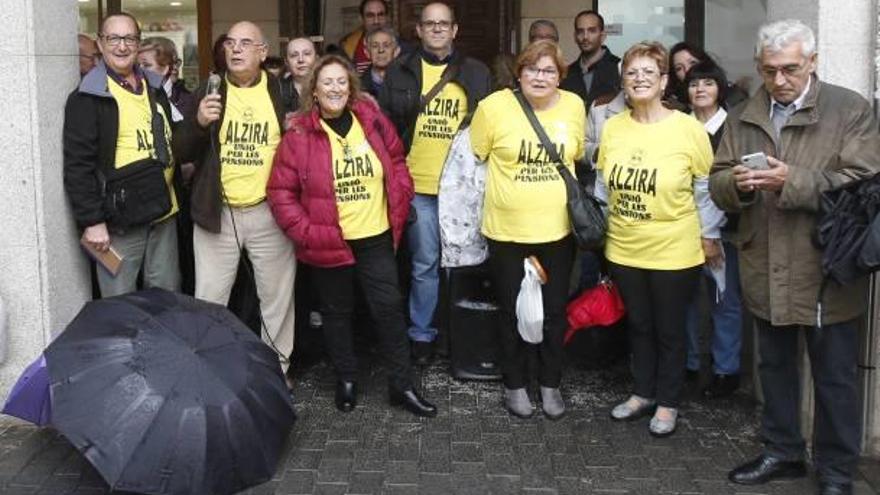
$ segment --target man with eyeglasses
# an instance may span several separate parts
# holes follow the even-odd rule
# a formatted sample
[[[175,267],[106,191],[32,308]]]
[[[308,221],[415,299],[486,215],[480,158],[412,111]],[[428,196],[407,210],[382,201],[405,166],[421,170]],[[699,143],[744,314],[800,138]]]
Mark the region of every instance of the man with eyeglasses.
[[[142,70],[136,63],[141,34],[136,19],[128,13],[106,16],[100,28],[98,47],[102,56],[67,99],[63,131],[64,165],[64,184],[76,222],[82,230],[81,243],[98,258],[112,248],[123,260],[116,276],[100,266],[96,272],[102,298],[137,291],[138,274],[142,271],[143,286],[178,291],[180,284],[177,243],[177,200],[173,184],[175,159],[169,152],[172,130],[171,110],[159,76]],[[140,181],[108,199],[106,183],[113,183],[130,170],[153,170],[158,161],[164,177],[149,183],[153,191],[167,191],[169,210],[150,221],[134,223],[121,220],[120,208],[132,212],[144,206],[125,198],[140,197],[146,186]]]
[[[84,34],[78,34],[79,60],[80,78],[84,77],[97,63],[100,57],[100,53],[96,41],[89,36]]]
[[[386,26],[389,18],[389,8],[386,0],[361,0],[359,10],[361,17],[362,25],[347,35],[340,41],[340,45],[345,53],[353,62],[358,74],[362,74],[369,68],[371,61],[368,52],[366,34],[376,29]]]
[[[368,53],[371,63],[370,67],[361,75],[361,89],[377,98],[383,85],[387,69],[400,53],[400,47],[396,32],[391,27],[382,27],[370,32],[366,35]]]
[[[438,299],[440,245],[437,197],[441,170],[455,133],[463,120],[491,90],[491,75],[485,64],[459,53],[452,44],[459,29],[450,6],[434,1],[423,8],[417,30],[421,43],[420,49],[400,57],[388,68],[379,97],[380,105],[394,123],[407,151],[407,161],[414,183],[416,194],[412,202],[417,218],[407,231],[409,251],[412,257],[412,281],[409,302],[411,326],[409,331],[415,363],[422,365],[429,363],[433,356],[433,343],[438,332],[432,323]]]
[[[223,305],[227,304],[236,275],[242,251],[246,250],[252,265],[262,316],[264,340],[277,352],[283,371],[287,371],[294,340],[294,280],[296,265],[292,243],[276,224],[266,200],[266,188],[276,149],[280,142],[283,127],[284,107],[279,80],[260,68],[267,55],[267,46],[263,33],[254,23],[244,21],[233,24],[223,42],[227,70],[223,73],[216,93],[207,94],[208,82],[204,83],[196,93],[199,103],[195,112],[187,116],[174,142],[175,153],[184,161],[193,161],[196,165],[192,188],[191,213],[195,226],[193,235],[196,279],[195,297]]]
[[[740,245],[741,284],[746,306],[755,316],[760,356],[759,374],[764,397],[761,431],[765,448],[757,458],[730,471],[728,478],[738,484],[760,484],[774,479],[804,477],[806,449],[800,426],[799,340],[803,335],[810,361],[815,398],[813,444],[813,458],[821,495],[851,495],[852,481],[860,453],[861,425],[858,388],[859,322],[866,309],[868,277],[844,285],[829,283],[823,292],[821,311],[817,305],[822,284],[822,252],[812,243],[822,191],[880,172],[880,134],[869,102],[855,92],[820,80],[815,73],[817,65],[816,40],[811,28],[796,20],[784,20],[761,26],[754,55],[764,84],[755,95],[731,111],[710,178],[711,197],[721,209],[741,214],[736,237]],[[743,165],[741,157],[758,152],[766,153],[767,167],[754,168]],[[815,327],[821,314],[822,328]]]
[[[594,99],[600,95],[616,94],[620,87],[619,65],[620,59],[612,53],[604,43],[607,37],[604,18],[597,12],[593,10],[584,10],[576,15],[574,23],[575,33],[575,40],[581,52],[577,60],[569,65],[566,78],[560,83],[560,88],[576,93],[581,97],[587,110]]]

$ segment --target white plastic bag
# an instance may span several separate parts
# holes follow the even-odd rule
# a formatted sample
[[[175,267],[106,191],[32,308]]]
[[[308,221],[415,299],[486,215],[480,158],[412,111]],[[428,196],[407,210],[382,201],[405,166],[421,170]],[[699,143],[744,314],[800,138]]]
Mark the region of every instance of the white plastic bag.
[[[543,328],[544,316],[541,283],[537,270],[528,259],[524,259],[524,276],[521,283],[521,287],[517,297],[516,304],[517,328],[524,341],[533,344],[541,343],[543,339]]]

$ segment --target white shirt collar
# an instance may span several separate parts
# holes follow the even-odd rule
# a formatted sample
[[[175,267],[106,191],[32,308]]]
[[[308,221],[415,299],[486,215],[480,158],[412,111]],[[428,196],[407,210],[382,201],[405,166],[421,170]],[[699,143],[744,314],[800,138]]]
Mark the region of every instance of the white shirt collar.
[[[812,82],[812,77],[811,75],[803,91],[793,103],[795,111],[799,110],[802,106],[805,100],[806,96],[810,89]],[[773,109],[774,104],[780,105],[784,107],[789,106],[778,102],[771,97],[770,100],[770,117],[772,121]]]
[[[721,128],[725,121],[727,116],[727,113],[724,108],[719,107],[717,111],[708,121],[704,123],[704,127],[707,132],[712,135],[715,135],[717,131]]]

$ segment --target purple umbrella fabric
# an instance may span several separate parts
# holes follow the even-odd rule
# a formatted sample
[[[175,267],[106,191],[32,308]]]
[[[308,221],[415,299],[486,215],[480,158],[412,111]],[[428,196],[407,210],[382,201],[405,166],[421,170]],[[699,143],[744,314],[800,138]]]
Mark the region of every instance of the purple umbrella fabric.
[[[11,391],[3,408],[2,413],[20,418],[33,423],[39,426],[43,426],[49,423],[51,418],[51,402],[49,385],[50,381],[45,358],[42,354],[27,367],[18,380]]]

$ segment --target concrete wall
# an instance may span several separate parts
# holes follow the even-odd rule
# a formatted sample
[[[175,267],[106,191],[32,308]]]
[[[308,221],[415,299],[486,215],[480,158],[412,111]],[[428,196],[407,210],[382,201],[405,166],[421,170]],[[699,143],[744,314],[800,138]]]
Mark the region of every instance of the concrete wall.
[[[732,82],[749,77],[752,91],[762,83],[756,73],[753,57],[755,37],[759,27],[766,21],[767,13],[764,0],[707,0],[705,16],[705,48],[720,64],[727,71],[728,77]]]
[[[279,32],[280,16],[278,0],[252,0],[246,1],[212,0],[212,35],[213,39],[228,31],[229,27],[236,22],[246,20],[253,22],[261,28],[266,36],[270,55],[280,55]]]
[[[560,34],[560,44],[566,60],[570,62],[576,59],[579,54],[579,50],[574,40],[574,17],[579,12],[592,7],[592,2],[588,1],[566,0],[555,0],[550,2],[542,0],[521,0],[521,18],[520,27],[522,35],[521,43],[523,48],[528,42],[528,29],[532,22],[538,19],[546,19],[555,22]]]
[[[0,188],[0,233],[0,294],[7,312],[7,333],[1,336],[7,352],[0,364],[0,394],[4,395],[23,369],[73,317],[90,295],[87,267],[77,243],[78,237],[63,193],[61,135],[65,98],[78,81],[78,58],[76,36],[78,18],[75,0],[48,2],[41,0],[0,0],[0,25],[4,26],[4,36],[0,37],[0,83],[5,89],[0,95],[0,107],[6,117],[0,131],[0,160],[4,165]]]

